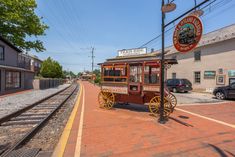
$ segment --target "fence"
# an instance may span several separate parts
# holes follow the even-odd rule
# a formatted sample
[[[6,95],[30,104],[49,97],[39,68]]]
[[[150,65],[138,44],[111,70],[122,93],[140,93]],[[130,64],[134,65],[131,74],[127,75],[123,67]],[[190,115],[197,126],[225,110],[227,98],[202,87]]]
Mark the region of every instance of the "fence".
[[[64,80],[62,79],[34,79],[33,84],[34,89],[45,89],[58,87],[59,85],[63,84]]]

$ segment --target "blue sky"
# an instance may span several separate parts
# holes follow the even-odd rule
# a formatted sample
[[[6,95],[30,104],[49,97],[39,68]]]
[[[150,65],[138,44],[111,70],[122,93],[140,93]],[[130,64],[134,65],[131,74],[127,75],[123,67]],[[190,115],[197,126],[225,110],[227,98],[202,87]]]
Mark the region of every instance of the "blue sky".
[[[38,38],[44,42],[46,50],[45,52],[36,53],[32,51],[31,53],[36,54],[40,59],[45,59],[49,56],[60,62],[65,70],[70,70],[76,73],[84,70],[91,70],[91,47],[95,47],[95,64],[102,62],[108,58],[115,57],[117,54],[117,50],[122,49],[137,48],[161,33],[161,0],[45,0],[37,0],[38,6],[36,11],[37,15],[43,17],[43,21],[50,27],[46,32],[46,36],[40,37]],[[204,26],[204,34],[228,25],[234,24],[235,20],[234,16],[235,12],[235,0],[217,0],[212,4],[204,9],[205,13],[201,19]],[[175,0],[177,7],[176,11],[166,14],[166,22],[170,21],[194,6],[194,0]],[[148,51],[152,48],[160,50],[161,42],[160,38],[147,45]],[[173,29],[166,33],[166,46],[172,45],[172,33]],[[170,25],[167,29],[173,28],[175,25]],[[198,4],[204,0],[197,0]]]

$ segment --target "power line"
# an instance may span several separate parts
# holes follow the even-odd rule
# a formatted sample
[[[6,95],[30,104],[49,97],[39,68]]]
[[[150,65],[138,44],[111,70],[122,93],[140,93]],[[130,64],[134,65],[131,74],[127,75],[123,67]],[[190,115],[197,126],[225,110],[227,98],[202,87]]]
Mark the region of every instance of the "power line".
[[[48,18],[44,16],[43,17],[46,19],[47,19],[48,23],[51,23],[49,24],[55,27],[53,27],[54,29],[61,38],[62,39],[67,43],[70,48],[72,48],[70,47],[74,48],[72,44],[67,40],[68,39],[63,36],[63,35],[55,26],[49,19],[50,18]],[[42,15],[43,15],[43,12],[39,9],[38,8],[39,13],[40,11]]]
[[[162,34],[159,34],[159,35],[150,40],[139,47],[140,48],[145,47],[154,41],[155,41],[159,38],[160,38]],[[213,0],[213,1],[201,8],[202,9],[204,9],[210,6],[209,10],[211,11],[208,13],[209,14],[212,10],[211,5],[212,4],[218,0]],[[219,4],[223,5],[221,4],[222,2],[226,3],[226,2],[225,1],[227,0],[225,0],[223,0],[219,2],[214,5],[214,9],[216,9],[217,6],[217,9]],[[172,30],[175,26],[173,25],[174,26],[165,31],[165,33],[166,33]],[[230,0],[228,0],[227,4],[228,3],[232,1]],[[204,17],[204,16],[208,14],[203,14],[205,15],[201,16]],[[175,0],[170,1],[172,2]]]

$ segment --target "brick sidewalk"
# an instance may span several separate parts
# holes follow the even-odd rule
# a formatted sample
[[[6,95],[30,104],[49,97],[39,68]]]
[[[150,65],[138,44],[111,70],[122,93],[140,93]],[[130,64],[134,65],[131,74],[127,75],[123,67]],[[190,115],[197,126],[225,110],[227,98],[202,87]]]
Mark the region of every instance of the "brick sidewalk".
[[[172,118],[164,125],[157,123],[157,118],[150,116],[147,106],[141,105],[115,106],[113,110],[106,110],[98,108],[97,96],[100,88],[87,82],[82,82],[85,89],[85,106],[84,119],[81,144],[81,157],[104,157],[109,156],[146,157],[151,156],[155,157],[174,156],[184,157],[195,156],[205,157],[214,156],[234,156],[235,152],[235,129],[224,125],[220,124],[186,113],[180,111],[176,111],[172,114]],[[74,130],[70,135],[65,151],[64,156],[73,157],[75,150],[77,141],[76,141],[78,133],[81,105],[73,125]],[[219,115],[220,120],[225,120],[229,117],[223,118],[223,115]],[[233,116],[234,119],[234,110],[232,110],[228,115]],[[211,118],[216,118],[218,113],[217,111],[215,116],[214,114]],[[228,123],[234,122],[234,120],[226,122]],[[196,111],[200,113],[199,109]],[[222,110],[223,106],[219,109]],[[189,111],[197,110],[193,109]],[[207,109],[211,111],[208,107]]]

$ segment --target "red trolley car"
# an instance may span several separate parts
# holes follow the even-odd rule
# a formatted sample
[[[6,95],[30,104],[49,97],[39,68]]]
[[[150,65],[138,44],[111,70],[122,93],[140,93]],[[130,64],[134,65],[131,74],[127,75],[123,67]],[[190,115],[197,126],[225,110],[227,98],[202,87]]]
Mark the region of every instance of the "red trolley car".
[[[161,60],[157,59],[155,55],[149,55],[144,55],[124,57],[118,57],[111,59],[107,59],[106,62],[99,64],[101,67],[101,90],[98,97],[99,104],[101,108],[111,109],[115,103],[127,103],[144,104],[148,104],[150,112],[154,114],[159,114],[160,102],[160,93],[161,63],[160,65]],[[164,115],[168,117],[170,113],[172,113],[177,103],[175,96],[169,92],[170,91],[165,90],[164,107]],[[177,64],[177,61],[174,59],[165,59],[165,71],[173,64]]]

